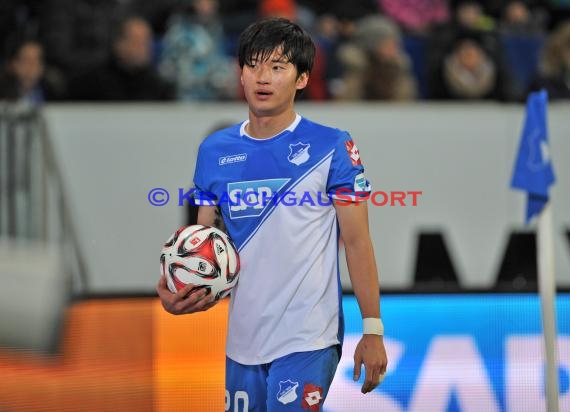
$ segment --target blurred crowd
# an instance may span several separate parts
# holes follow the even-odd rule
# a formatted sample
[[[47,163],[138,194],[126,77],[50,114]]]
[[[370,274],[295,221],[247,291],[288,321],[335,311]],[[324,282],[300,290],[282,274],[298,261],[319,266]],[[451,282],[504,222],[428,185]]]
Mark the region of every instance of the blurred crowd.
[[[317,57],[309,85],[300,98],[311,101],[342,101],[489,100],[505,102],[522,102],[530,91],[545,88],[552,99],[570,99],[570,0],[188,0],[1,0],[0,9],[0,100],[23,101],[36,105],[49,101],[223,101],[243,99],[239,85],[239,69],[236,63],[236,46],[240,32],[254,20],[272,16],[285,17],[297,22],[311,33],[317,45]]]

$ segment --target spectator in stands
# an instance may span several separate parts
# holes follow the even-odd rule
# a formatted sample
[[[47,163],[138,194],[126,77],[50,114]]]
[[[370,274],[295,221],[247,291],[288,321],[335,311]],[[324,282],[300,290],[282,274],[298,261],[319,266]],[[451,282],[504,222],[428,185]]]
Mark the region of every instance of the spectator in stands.
[[[259,0],[219,0],[220,12],[225,33],[227,37],[227,46],[226,51],[232,54],[233,57],[237,57],[237,47],[239,35],[244,29],[259,18]]]
[[[570,21],[563,23],[554,31],[550,35],[543,50],[539,67],[539,72],[531,87],[532,90],[546,89],[551,100],[561,99],[570,99]]]
[[[337,56],[337,51],[340,46],[352,40],[357,20],[370,14],[378,13],[377,0],[352,0],[348,2],[344,0],[296,0],[299,11],[298,20],[299,24],[310,30],[317,46],[317,56],[306,95],[310,95],[309,91],[319,90],[311,99],[318,100],[334,98],[338,95],[342,82],[343,71]],[[314,88],[317,78],[321,78],[319,86]]]
[[[54,100],[62,98],[64,91],[64,86],[62,78],[54,71],[45,69],[43,58],[43,48],[37,41],[25,39],[27,40],[19,40],[8,46],[8,55],[3,69],[0,73],[0,100],[6,100],[14,102],[22,102],[32,105],[39,105],[48,100]]]
[[[539,10],[533,12],[528,6],[526,2],[522,0],[510,0],[505,6],[500,23],[500,30],[501,34],[506,35],[524,36],[541,34],[545,31],[546,18],[545,14]]]
[[[45,47],[46,59],[47,63],[56,67],[69,79],[73,78],[104,63],[110,54],[111,34],[116,26],[118,16],[124,15],[129,0],[45,0],[40,25],[40,36]]]
[[[164,78],[176,84],[178,100],[196,100],[205,101],[234,99],[237,95],[238,87],[237,65],[233,59],[226,56],[224,49],[224,34],[220,18],[217,11],[218,5],[217,0],[186,0],[186,7],[182,9],[172,18],[163,41],[163,50],[159,65],[159,71]]]
[[[339,50],[339,59],[344,67],[343,85],[340,93],[335,97],[345,100],[390,100],[407,101],[415,99],[418,95],[416,82],[411,71],[411,65],[408,57],[402,47],[400,32],[398,26],[388,18],[378,15],[371,15],[358,21],[353,43],[342,46]]]
[[[174,99],[174,89],[172,85],[161,79],[155,69],[151,66],[152,34],[149,24],[143,19],[131,16],[126,18],[119,23],[112,44],[112,55],[106,62],[76,79],[72,84],[70,91],[72,99],[77,100],[108,101],[169,100]]]
[[[436,69],[431,73],[430,84],[431,98],[440,99],[480,100],[488,99],[502,101],[511,101],[517,99],[510,77],[499,55],[497,56],[496,50],[489,50],[476,34],[466,34],[457,37],[443,57]]]
[[[129,11],[145,19],[150,24],[156,40],[158,44],[166,32],[168,24],[171,18],[178,10],[180,6],[181,0],[125,0],[129,5]]]
[[[544,8],[537,5],[531,6],[533,0],[507,0],[504,5],[500,16],[499,27],[500,37],[504,52],[505,59],[508,64],[518,95],[523,100],[537,72],[540,57],[540,53],[544,46],[547,21],[547,15]]]
[[[27,37],[38,37],[38,18],[42,10],[43,0],[2,0],[0,3],[0,65],[8,52],[7,48],[10,47],[8,39],[16,37],[26,38]]]
[[[455,21],[457,26],[470,30],[481,31],[491,30],[495,28],[495,23],[493,19],[486,15],[480,3],[474,0],[462,0],[458,2],[455,12]]]
[[[448,0],[378,0],[381,10],[403,28],[405,31],[413,33],[425,33],[429,31],[432,25],[446,23],[450,18],[450,12]]]
[[[456,5],[454,10],[452,19],[446,23],[434,26],[429,34],[429,58],[440,62],[443,56],[436,54],[442,52],[442,50],[448,48],[455,40],[460,35],[464,33],[478,33],[479,37],[489,37],[491,41],[498,41],[497,33],[494,31],[495,25],[494,20],[484,14],[482,7],[478,2],[471,0],[459,0]]]
[[[519,100],[522,89],[518,88],[508,68],[503,44],[492,18],[488,17],[480,5],[472,0],[460,0],[456,7],[453,20],[449,23],[441,26],[435,27],[429,37],[426,57],[426,74],[428,89],[428,98],[443,99],[494,99],[502,101]]]
[[[468,99],[480,99],[491,94],[496,85],[497,71],[495,64],[479,44],[472,40],[464,39],[457,42],[455,46],[446,58],[442,67],[445,86],[445,92],[448,97]]]

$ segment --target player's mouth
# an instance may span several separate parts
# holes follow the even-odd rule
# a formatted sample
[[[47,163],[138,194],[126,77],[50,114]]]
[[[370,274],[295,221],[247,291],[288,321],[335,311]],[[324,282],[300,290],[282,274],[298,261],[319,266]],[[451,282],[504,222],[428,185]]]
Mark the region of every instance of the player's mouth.
[[[273,94],[271,91],[267,90],[259,89],[261,90],[256,90],[255,93],[256,97],[260,100],[266,100],[270,98]]]

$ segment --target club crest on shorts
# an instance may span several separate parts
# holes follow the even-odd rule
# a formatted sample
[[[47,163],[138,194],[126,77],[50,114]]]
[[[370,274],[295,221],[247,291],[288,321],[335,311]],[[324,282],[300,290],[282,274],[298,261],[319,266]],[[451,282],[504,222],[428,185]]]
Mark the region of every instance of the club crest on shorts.
[[[310,157],[309,152],[310,144],[305,144],[301,142],[294,144],[290,144],[289,147],[290,152],[288,156],[288,161],[296,165],[300,165],[308,161]]]
[[[288,379],[288,380],[279,382],[279,386],[280,388],[277,394],[277,400],[283,404],[289,404],[297,399],[297,393],[296,391],[299,385],[298,382],[294,382]]]

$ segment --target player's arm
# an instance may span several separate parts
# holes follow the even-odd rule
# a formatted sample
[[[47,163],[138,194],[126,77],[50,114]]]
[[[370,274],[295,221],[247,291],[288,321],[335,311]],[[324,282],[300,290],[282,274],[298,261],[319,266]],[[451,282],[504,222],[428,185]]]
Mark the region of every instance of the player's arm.
[[[380,318],[379,290],[378,273],[369,231],[367,202],[347,204],[335,204],[341,235],[344,243],[346,258],[353,289],[363,318]],[[360,379],[361,365],[365,366],[365,380],[361,390],[364,393],[370,392],[379,384],[381,376],[386,371],[387,359],[382,336],[374,334],[363,334],[354,354],[354,380]]]
[[[201,225],[208,226],[212,226],[217,228],[224,232],[227,232],[225,224],[219,208],[218,206],[208,206],[200,206],[198,212],[198,218],[197,223]]]
[[[163,306],[167,312],[175,315],[193,313],[207,310],[217,303],[208,288],[202,288],[191,291],[196,285],[188,284],[176,293],[172,293],[168,288],[165,277],[161,275],[156,289]],[[224,222],[218,207],[216,206],[200,206],[198,212],[198,217],[197,224],[215,227],[225,232],[226,230]]]

